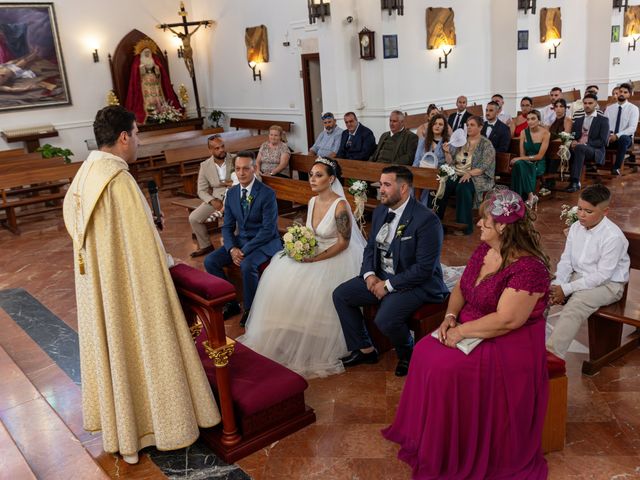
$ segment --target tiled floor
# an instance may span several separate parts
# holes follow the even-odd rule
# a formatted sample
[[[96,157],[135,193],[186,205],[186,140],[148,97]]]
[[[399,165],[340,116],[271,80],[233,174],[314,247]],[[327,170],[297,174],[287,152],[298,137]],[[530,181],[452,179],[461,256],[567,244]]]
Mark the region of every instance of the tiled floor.
[[[163,473],[146,457],[138,465],[130,466],[101,451],[101,439],[82,431],[80,390],[69,378],[6,313],[0,311],[0,373],[4,384],[0,390],[0,417],[5,426],[0,425],[0,478],[64,478],[63,473],[93,467],[79,449],[81,443],[111,478],[164,478]],[[240,466],[255,479],[408,479],[411,471],[395,458],[396,447],[382,439],[378,431],[393,419],[404,381],[393,376],[394,358],[387,353],[378,365],[360,366],[341,375],[311,381],[306,400],[317,413],[317,423],[239,462]],[[569,402],[567,444],[564,451],[547,456],[551,479],[581,479],[640,478],[640,351],[636,351],[591,378],[582,376],[579,369],[586,354],[572,353],[568,354]],[[0,289],[24,288],[72,328],[77,329],[72,264],[71,244],[59,213],[43,219],[28,218],[19,237],[0,229]],[[640,174],[608,182],[614,193],[610,217],[624,229],[640,232]],[[166,217],[166,230],[161,234],[169,253],[201,269],[202,259],[192,260],[188,255],[193,249],[185,210],[170,205],[170,198],[164,193],[162,201]],[[560,193],[557,198],[540,203],[537,225],[543,236],[543,244],[555,265],[564,245],[563,224],[559,218],[560,204],[575,203],[577,196]],[[463,266],[479,240],[476,232],[472,237],[445,236],[443,263]],[[232,338],[241,332],[236,317],[226,327]],[[47,447],[46,455],[28,446],[32,439]],[[65,478],[101,478],[101,471],[89,473]],[[18,450],[6,441],[10,436],[23,450],[23,457],[17,456]],[[586,345],[586,328],[577,338]],[[69,457],[71,449],[79,454]]]

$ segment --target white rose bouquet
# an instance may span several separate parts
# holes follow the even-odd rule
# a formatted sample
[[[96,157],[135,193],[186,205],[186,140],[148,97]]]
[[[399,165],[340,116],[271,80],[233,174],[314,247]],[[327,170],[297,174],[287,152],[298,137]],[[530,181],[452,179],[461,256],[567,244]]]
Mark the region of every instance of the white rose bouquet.
[[[364,233],[364,228],[365,222],[364,217],[364,213],[367,200],[367,195],[368,185],[366,181],[350,179],[348,182],[349,187],[348,192],[355,197],[355,210],[353,213],[356,220],[362,232]]]
[[[560,158],[560,162],[559,171],[561,180],[564,180],[564,175],[569,169],[569,162],[571,154],[570,149],[571,142],[574,140],[574,133],[560,132],[557,137],[562,141],[558,151],[558,155]]]
[[[298,224],[294,224],[293,226],[289,227],[283,237],[284,245],[284,250],[281,256],[286,255],[295,260],[300,262],[315,255],[317,247],[317,243],[313,231],[308,227]]]
[[[444,195],[448,179],[456,180],[457,175],[453,166],[446,163],[438,168],[437,176],[439,183],[438,189],[435,194],[431,193],[436,197],[433,204],[433,210],[436,211],[438,210],[437,200],[441,199]]]
[[[577,212],[578,208],[577,206],[569,207],[571,206],[564,204],[566,205],[562,205],[561,210],[560,218],[565,220],[565,224],[570,227],[574,223],[578,220]]]

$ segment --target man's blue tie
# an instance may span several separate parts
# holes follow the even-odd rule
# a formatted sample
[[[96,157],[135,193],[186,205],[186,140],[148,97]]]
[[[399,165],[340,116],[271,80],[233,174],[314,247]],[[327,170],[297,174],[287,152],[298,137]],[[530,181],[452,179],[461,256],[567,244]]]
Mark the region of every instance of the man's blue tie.
[[[244,215],[248,211],[249,203],[247,197],[247,189],[243,187],[242,191],[241,202],[242,209]]]
[[[622,113],[622,106],[619,105],[618,108],[618,113],[615,125],[614,134],[617,134],[619,131]]]

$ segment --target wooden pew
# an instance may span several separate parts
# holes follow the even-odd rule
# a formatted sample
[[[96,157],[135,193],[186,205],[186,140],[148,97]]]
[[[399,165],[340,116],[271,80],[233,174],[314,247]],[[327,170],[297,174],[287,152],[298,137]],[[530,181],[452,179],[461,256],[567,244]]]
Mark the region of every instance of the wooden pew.
[[[256,130],[259,136],[263,130],[268,133],[268,129],[273,125],[279,126],[286,132],[290,132],[294,122],[286,121],[264,120],[233,118],[232,118],[230,120],[230,127],[237,130],[241,129]]]
[[[25,149],[21,148],[14,148],[16,149],[12,149],[4,150],[0,151],[0,159],[5,159],[3,158],[18,156],[22,154],[26,154],[27,153]]]
[[[20,233],[17,223],[17,217],[16,208],[62,199],[66,192],[60,191],[14,200],[10,200],[7,195],[7,191],[27,185],[41,184],[49,182],[71,181],[82,164],[82,161],[77,163],[65,164],[40,168],[31,168],[24,170],[0,175],[0,210],[6,211],[6,219],[2,224],[14,234]],[[60,208],[60,203],[50,207],[45,207],[41,209],[20,211],[20,216],[43,213]]]
[[[162,154],[166,149],[173,148],[178,148],[198,144],[206,144],[209,136],[223,131],[222,128],[210,128],[212,129],[194,130],[190,130],[181,132],[149,136],[140,140],[138,150],[138,158],[134,164],[138,165],[155,159],[150,157],[160,157],[162,160]]]
[[[197,196],[197,170],[188,172],[186,170],[186,166],[195,163],[199,163],[210,156],[207,144],[197,146],[178,149],[173,149],[165,151],[166,163],[165,168],[179,166],[183,185],[183,189],[182,193],[189,196]],[[225,148],[227,153],[234,154],[244,150],[257,151],[264,142],[268,140],[268,135],[257,135],[230,140],[225,142]],[[162,185],[161,173],[158,179],[158,174],[154,174],[154,178],[159,185]]]
[[[568,105],[569,105],[575,101],[582,98],[581,93],[579,89],[573,89],[571,90],[567,90],[562,92],[561,98],[565,99]],[[548,94],[543,95],[532,97],[532,104],[534,109],[539,109],[546,106],[550,104],[550,99]]]
[[[179,126],[181,127],[176,127],[168,129],[162,130],[153,130],[141,132],[138,132],[138,139],[145,139],[154,136],[176,133],[194,130],[191,126]]]
[[[26,161],[42,159],[42,155],[38,152],[26,153],[23,152],[15,155],[0,157],[0,167],[5,165],[14,164],[18,164]]]
[[[479,116],[484,118],[484,111],[483,106],[474,103],[473,105],[468,106],[466,110],[472,115]],[[452,114],[456,113],[457,109],[456,107],[442,111],[443,115],[448,118]]]
[[[629,242],[628,253],[631,261],[629,282],[626,286],[621,300],[611,305],[602,307],[588,318],[589,346],[589,360],[584,361],[582,367],[582,373],[589,375],[595,375],[603,367],[638,347],[640,340],[640,335],[636,332],[632,334],[627,342],[622,345],[622,331],[625,324],[640,328],[640,299],[638,298],[640,277],[640,233],[624,232]]]

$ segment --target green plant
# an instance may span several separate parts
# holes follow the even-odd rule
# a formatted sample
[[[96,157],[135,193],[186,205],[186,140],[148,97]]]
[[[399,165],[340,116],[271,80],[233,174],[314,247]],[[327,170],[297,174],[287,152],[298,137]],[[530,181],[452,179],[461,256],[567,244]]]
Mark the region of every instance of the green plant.
[[[222,111],[218,110],[212,110],[209,115],[208,118],[214,125],[215,123],[215,127],[220,127],[220,122],[224,117],[225,119],[225,115]]]
[[[65,163],[71,163],[70,157],[74,155],[70,149],[55,147],[50,144],[45,144],[39,148],[35,151],[42,153],[43,158],[63,157]]]

